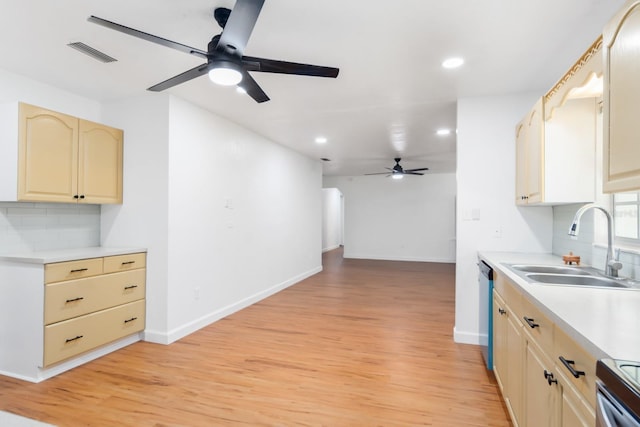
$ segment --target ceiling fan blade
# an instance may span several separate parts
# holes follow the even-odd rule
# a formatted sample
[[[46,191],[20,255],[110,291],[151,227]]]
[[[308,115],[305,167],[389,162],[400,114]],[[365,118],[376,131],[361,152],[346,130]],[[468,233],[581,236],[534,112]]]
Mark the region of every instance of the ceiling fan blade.
[[[424,173],[409,171],[405,171],[404,174],[417,175],[422,175],[420,176],[424,175]]]
[[[242,71],[243,76],[242,81],[237,85],[246,91],[248,95],[252,97],[257,103],[262,103],[270,100],[270,99],[258,84],[245,69]]]
[[[209,64],[205,63],[191,69],[173,77],[164,81],[153,86],[148,88],[147,90],[157,92],[165,90],[205,74],[209,71]]]
[[[235,5],[227,21],[217,45],[217,50],[222,51],[241,58],[265,0],[237,0]]]
[[[370,173],[364,174],[365,176],[368,175],[390,175],[389,172],[383,172],[381,173]]]
[[[322,77],[337,78],[340,69],[336,68],[298,63],[275,60],[253,57],[244,56],[242,60],[247,62],[247,68],[252,71],[287,74],[301,75]]]
[[[425,171],[430,169],[428,168],[419,168],[415,169],[405,169],[404,172],[407,173],[412,172]]]
[[[166,39],[119,24],[92,15],[86,19],[90,22],[145,40],[164,46],[171,48],[190,54],[206,58],[207,54],[205,51]]]

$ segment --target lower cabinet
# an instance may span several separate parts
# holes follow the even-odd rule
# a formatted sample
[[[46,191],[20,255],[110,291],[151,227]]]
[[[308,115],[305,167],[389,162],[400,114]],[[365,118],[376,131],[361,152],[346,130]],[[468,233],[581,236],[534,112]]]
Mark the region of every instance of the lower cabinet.
[[[0,374],[35,382],[43,380],[139,340],[139,334],[145,327],[146,252],[124,253],[117,251],[118,255],[99,257],[92,252],[93,257],[74,259],[68,261],[49,263],[3,260],[0,265],[0,317],[8,321],[0,323],[0,339],[3,349],[0,353]],[[8,319],[21,319],[14,323]]]
[[[514,425],[518,427],[595,427],[595,359],[562,330],[560,326],[556,325],[527,297],[519,292],[517,286],[498,273],[495,279],[494,302],[494,372]]]
[[[494,315],[494,373],[496,377],[507,407],[514,424],[518,426],[522,417],[522,383],[523,377],[522,363],[523,359],[522,354],[523,347],[522,334],[522,326],[513,310],[504,300],[496,290],[494,290],[493,303]]]

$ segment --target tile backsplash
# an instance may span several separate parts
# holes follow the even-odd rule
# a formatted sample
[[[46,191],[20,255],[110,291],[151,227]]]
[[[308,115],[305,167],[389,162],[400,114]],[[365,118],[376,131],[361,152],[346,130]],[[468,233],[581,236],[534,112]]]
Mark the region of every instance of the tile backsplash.
[[[553,207],[553,232],[552,253],[559,256],[565,255],[570,252],[581,257],[581,264],[590,265],[600,270],[604,270],[607,250],[606,244],[594,244],[595,239],[594,226],[594,211],[592,210],[586,212],[581,219],[579,235],[575,239],[567,234],[576,212],[583,204],[557,206]],[[631,277],[635,279],[640,279],[640,248],[622,248],[619,259],[624,266],[618,273],[622,276]],[[602,226],[606,229],[606,225],[602,222]]]
[[[87,205],[46,203],[0,202],[0,254],[17,253],[22,252],[100,246],[100,205]]]

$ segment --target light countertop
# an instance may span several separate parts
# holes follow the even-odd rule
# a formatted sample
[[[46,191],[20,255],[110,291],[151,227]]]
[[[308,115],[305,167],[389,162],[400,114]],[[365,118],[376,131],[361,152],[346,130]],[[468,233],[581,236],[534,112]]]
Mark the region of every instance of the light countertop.
[[[577,342],[598,359],[606,357],[617,359],[640,361],[640,289],[630,289],[595,288],[546,284],[531,284],[502,264],[511,264],[564,265],[561,257],[548,254],[532,254],[497,252],[480,252],[479,257],[512,281],[552,320]]]
[[[0,255],[0,261],[8,261],[35,264],[44,264],[68,261],[82,259],[95,258],[143,252],[148,251],[144,248],[130,248],[92,247],[87,248],[65,249],[60,250],[40,251]]]

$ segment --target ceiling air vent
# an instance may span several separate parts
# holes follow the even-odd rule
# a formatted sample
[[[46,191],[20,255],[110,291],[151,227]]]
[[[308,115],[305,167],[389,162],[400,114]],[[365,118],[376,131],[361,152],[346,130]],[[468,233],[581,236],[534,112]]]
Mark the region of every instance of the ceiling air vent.
[[[105,63],[114,62],[118,60],[96,49],[81,42],[75,42],[66,45],[81,52],[101,62]]]

